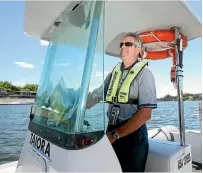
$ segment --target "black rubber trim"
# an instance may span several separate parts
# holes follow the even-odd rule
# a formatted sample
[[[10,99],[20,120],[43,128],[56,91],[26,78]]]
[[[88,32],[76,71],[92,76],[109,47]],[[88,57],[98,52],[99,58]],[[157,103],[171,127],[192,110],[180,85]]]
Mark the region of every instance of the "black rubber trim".
[[[174,135],[170,132],[169,132],[171,139],[171,141],[175,142],[174,141]]]
[[[192,161],[192,164],[194,165],[192,165],[194,169],[198,170],[202,170],[202,163],[200,163]]]
[[[70,150],[77,150],[81,149],[86,148],[96,143],[104,136],[105,132],[103,131],[85,132],[87,133],[72,134],[74,133],[68,134],[51,128],[40,124],[38,124],[32,121],[30,121],[28,128],[30,131],[42,138],[48,141],[53,144],[54,144],[62,148]],[[82,139],[89,139],[94,141],[90,144],[84,145],[81,143]]]

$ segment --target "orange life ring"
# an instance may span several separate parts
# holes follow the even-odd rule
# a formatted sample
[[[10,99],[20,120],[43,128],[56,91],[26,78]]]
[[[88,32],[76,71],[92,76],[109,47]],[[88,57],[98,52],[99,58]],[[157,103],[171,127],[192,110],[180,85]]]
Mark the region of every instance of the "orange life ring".
[[[148,47],[145,45],[154,43],[155,45],[159,43],[159,44],[164,42],[170,46],[171,45],[173,46],[171,47],[166,48],[168,49],[162,50],[156,50],[154,51],[150,50],[145,49],[141,54],[143,57],[145,53],[145,58],[148,59],[156,60],[157,59],[163,59],[167,58],[172,57],[172,53],[174,52],[174,47],[175,39],[175,35],[174,31],[170,30],[157,30],[155,31],[149,31],[140,33],[139,35],[141,38],[142,42],[145,47]],[[182,46],[184,50],[187,46],[187,37],[186,37],[182,34],[180,34],[180,38],[182,41]]]
[[[165,47],[164,51],[163,49],[157,50],[147,50],[147,49],[141,52],[141,57],[142,57],[146,59],[156,60],[169,58],[169,57],[173,58],[173,64],[171,70],[171,82],[176,83],[176,61],[175,42],[175,35],[174,31],[170,30],[158,30],[154,31],[149,31],[141,33],[139,35],[142,41],[143,45],[147,48],[148,44],[149,45],[155,44],[155,47],[158,43],[160,44],[164,42],[166,47]],[[188,45],[187,41],[187,37],[186,37],[182,34],[180,34],[180,38],[182,41],[182,49],[184,50],[187,46]]]
[[[171,54],[175,51],[173,50],[163,50],[161,51],[144,51],[146,52],[142,51],[141,54],[142,58],[144,56],[145,59],[156,60],[164,59],[170,57],[174,56]]]
[[[162,42],[168,42],[170,43],[175,41],[175,35],[174,31],[168,30],[158,30],[156,31],[152,31],[144,32],[139,34],[142,40],[143,44],[148,43],[156,42],[158,41],[157,38]],[[183,39],[183,47],[186,47],[187,45],[187,38],[182,34],[180,34],[180,39]]]

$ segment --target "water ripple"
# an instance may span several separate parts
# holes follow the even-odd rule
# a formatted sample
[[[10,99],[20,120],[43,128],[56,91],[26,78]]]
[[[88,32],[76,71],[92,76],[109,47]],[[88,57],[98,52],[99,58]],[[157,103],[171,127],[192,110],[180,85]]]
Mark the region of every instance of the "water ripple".
[[[1,105],[0,108],[0,138],[0,164],[5,162],[6,157],[8,161],[17,160],[20,154],[26,134],[29,120],[30,105]],[[152,118],[147,124],[148,129],[160,127],[166,125],[173,125],[178,127],[178,106],[177,102],[159,102],[157,109],[153,110]],[[193,106],[198,106],[199,102],[194,102],[185,102],[184,105],[185,121],[185,125],[186,129],[200,129],[200,125],[199,118],[192,115],[195,113]],[[87,118],[90,123],[94,123],[95,126],[100,126],[99,120],[103,120],[103,118],[98,118],[102,112],[101,108],[92,112],[88,112],[91,118]]]

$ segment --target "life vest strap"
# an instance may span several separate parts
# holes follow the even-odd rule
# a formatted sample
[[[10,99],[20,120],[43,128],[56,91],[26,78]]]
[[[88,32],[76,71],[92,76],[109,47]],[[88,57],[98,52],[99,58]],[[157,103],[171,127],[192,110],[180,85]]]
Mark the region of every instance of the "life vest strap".
[[[138,105],[139,103],[138,97],[137,99],[133,99],[129,98],[129,101],[126,103],[114,102],[115,103],[106,101],[106,103],[115,104],[131,104]]]

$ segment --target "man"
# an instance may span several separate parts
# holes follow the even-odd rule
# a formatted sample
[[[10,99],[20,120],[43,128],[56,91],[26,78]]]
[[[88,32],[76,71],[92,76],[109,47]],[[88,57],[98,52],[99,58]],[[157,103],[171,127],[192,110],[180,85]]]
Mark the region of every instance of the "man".
[[[109,103],[109,107],[108,112],[109,122],[107,130],[107,135],[113,147],[121,165],[123,172],[144,172],[147,157],[148,153],[148,137],[146,125],[145,123],[151,118],[152,109],[157,107],[155,83],[153,75],[150,70],[146,67],[147,63],[143,61],[139,61],[138,58],[142,47],[142,43],[138,35],[134,33],[127,33],[124,38],[120,44],[120,55],[122,62],[117,65],[113,70],[111,74],[109,74],[105,80],[105,100]]]

